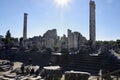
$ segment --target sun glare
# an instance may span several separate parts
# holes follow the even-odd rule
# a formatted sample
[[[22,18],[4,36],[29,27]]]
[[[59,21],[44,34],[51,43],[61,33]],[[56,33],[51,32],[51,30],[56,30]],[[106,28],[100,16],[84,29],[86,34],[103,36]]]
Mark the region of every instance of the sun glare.
[[[67,6],[70,1],[71,0],[55,0],[56,4],[61,7]]]

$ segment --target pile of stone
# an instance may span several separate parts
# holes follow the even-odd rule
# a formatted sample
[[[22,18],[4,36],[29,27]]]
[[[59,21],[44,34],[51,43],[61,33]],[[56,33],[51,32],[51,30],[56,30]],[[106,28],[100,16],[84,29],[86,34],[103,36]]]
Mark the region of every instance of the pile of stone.
[[[3,73],[0,77],[0,80],[40,80],[41,78],[39,75],[38,69],[39,71],[39,66],[35,66],[29,65],[25,66],[23,63],[14,62],[14,64],[13,69],[6,72],[3,71]],[[23,65],[24,65],[24,69],[22,72],[22,70]]]
[[[28,75],[18,75],[14,73],[11,73],[4,75],[0,77],[0,80],[40,80],[42,78],[40,76]]]
[[[49,66],[43,67],[42,71],[40,67],[41,66],[33,66],[32,64],[30,65],[26,65],[22,63],[18,62],[14,62],[14,63],[13,67],[10,63],[12,62],[5,60],[7,61],[1,61],[0,64],[1,62],[1,66],[6,65],[11,65],[12,69],[8,68],[10,69],[6,69],[9,71],[2,71],[1,74],[3,75],[0,75],[0,80],[42,80],[40,79],[44,80],[42,79],[49,80],[47,79],[52,80],[54,79],[61,80],[62,75],[61,68],[60,66]],[[4,70],[6,68],[5,66]]]
[[[12,70],[13,69],[13,65],[12,62],[11,62],[8,60],[0,60],[0,71],[5,71]]]
[[[18,75],[25,74],[23,75],[35,74],[35,71],[36,73],[38,69],[39,71],[39,66],[32,66],[30,65],[24,66],[22,63],[21,67],[19,67],[11,71],[11,73],[16,73]]]

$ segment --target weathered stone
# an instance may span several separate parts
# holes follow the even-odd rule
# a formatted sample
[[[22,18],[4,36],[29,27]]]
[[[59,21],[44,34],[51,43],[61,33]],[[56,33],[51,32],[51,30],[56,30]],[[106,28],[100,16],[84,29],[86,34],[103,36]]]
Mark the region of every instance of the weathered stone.
[[[95,2],[91,0],[90,1],[90,26],[89,24],[90,28],[90,40],[92,43],[93,45],[95,43],[96,37],[96,25],[95,12]]]
[[[25,13],[24,14],[24,22],[23,26],[24,24],[23,33],[23,47],[27,48],[26,47],[27,34],[27,15],[29,14]]]

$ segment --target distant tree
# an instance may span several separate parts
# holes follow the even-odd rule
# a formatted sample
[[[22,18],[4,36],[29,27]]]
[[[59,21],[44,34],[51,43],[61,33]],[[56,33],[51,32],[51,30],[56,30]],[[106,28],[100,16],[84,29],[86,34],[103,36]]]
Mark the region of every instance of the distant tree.
[[[116,46],[115,45],[115,41],[104,41],[103,44],[106,48],[110,49],[114,49]]]
[[[14,42],[14,38],[11,37],[11,34],[9,29],[6,33],[5,40],[5,44],[6,48],[9,48],[13,46]]]
[[[116,45],[120,50],[120,40],[116,40]]]
[[[95,46],[95,47],[97,50],[102,46],[103,42],[101,41],[96,41]]]
[[[109,41],[109,44],[113,46],[115,46],[116,42],[114,41]]]

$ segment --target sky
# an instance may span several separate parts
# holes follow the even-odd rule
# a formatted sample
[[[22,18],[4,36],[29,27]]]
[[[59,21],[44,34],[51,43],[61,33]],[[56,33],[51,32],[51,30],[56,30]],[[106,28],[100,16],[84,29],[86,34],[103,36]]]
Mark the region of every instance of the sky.
[[[0,0],[0,35],[6,36],[5,35],[8,29],[9,30],[10,30],[12,37],[18,37],[18,38],[22,37],[23,33],[23,21],[24,13],[28,13],[28,23],[27,36],[30,37],[42,35],[48,30],[55,29],[57,29],[57,33],[60,37],[61,36],[64,34],[68,35],[67,34],[67,29],[71,29],[73,32],[76,31],[80,32],[82,35],[88,39],[89,39],[89,1],[91,0],[70,0],[70,2],[66,5],[61,8],[55,1],[56,0]],[[96,40],[113,40],[120,39],[120,0],[94,0],[96,4]]]

